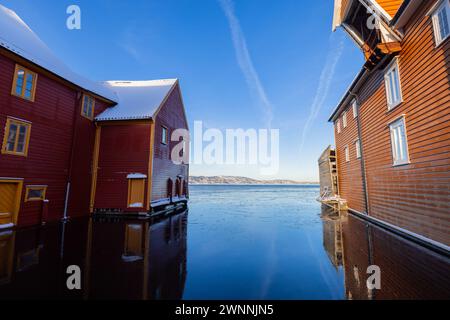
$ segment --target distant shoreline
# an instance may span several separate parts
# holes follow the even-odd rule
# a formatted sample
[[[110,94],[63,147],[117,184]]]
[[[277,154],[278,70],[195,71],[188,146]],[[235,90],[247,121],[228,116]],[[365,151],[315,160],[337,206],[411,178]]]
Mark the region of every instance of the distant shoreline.
[[[227,183],[220,184],[216,183],[202,183],[204,184],[196,183],[190,183],[189,186],[320,186],[320,184],[318,183],[308,183],[288,184],[272,184],[268,183],[254,184],[239,184],[233,183],[235,184]]]
[[[302,186],[311,185],[319,185],[319,182],[299,181],[281,179],[263,180],[254,179],[246,177],[234,176],[191,176],[189,179],[189,185],[222,185],[220,186],[228,185],[239,185],[243,186],[260,185],[271,185],[275,186],[294,185],[304,185]]]

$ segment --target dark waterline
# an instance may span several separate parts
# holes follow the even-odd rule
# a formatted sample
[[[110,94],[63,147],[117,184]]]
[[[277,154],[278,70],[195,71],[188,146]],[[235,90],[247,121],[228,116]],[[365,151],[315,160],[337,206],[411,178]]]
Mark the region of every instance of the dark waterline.
[[[318,186],[191,186],[189,211],[156,221],[112,218],[78,219],[66,224],[56,224],[45,227],[0,232],[0,298],[135,299],[392,299],[450,298],[450,263],[448,259],[352,216],[346,214],[339,216],[321,207],[315,200],[318,193]],[[66,287],[66,268],[71,265],[79,265],[82,271],[82,290],[69,292]],[[381,290],[369,291],[365,284],[367,277],[366,270],[369,265],[378,265],[381,270]]]

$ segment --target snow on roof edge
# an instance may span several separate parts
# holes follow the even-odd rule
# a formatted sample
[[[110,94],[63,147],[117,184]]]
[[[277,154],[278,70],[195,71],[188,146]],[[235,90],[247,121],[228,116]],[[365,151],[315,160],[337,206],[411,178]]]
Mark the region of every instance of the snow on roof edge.
[[[48,47],[19,16],[16,12],[0,4],[0,46],[9,51],[40,67],[41,68],[50,72],[70,83],[87,91],[113,102],[117,102],[117,96],[103,84],[92,81],[74,72],[48,48]]]
[[[179,78],[172,78],[170,79],[142,80],[135,81],[127,80],[104,81],[104,84],[109,86],[110,89],[115,92],[118,97],[118,103],[116,106],[109,108],[96,117],[95,120],[99,122],[106,121],[141,120],[153,119],[154,115],[170,93],[179,82]]]

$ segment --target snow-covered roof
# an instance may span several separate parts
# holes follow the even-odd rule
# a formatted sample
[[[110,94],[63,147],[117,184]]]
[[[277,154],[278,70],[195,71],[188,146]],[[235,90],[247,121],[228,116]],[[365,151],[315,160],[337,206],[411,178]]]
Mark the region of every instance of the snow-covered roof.
[[[82,88],[107,99],[115,102],[117,98],[114,93],[101,83],[91,81],[79,75],[74,72],[58,58],[54,54],[47,46],[31,29],[15,12],[1,5],[0,6],[0,46],[3,47],[53,73]]]
[[[108,88],[116,93],[118,97],[118,104],[115,106],[106,110],[95,119],[99,121],[118,120],[125,120],[148,119],[152,118],[174,86],[175,86],[178,80],[176,79],[166,79],[164,80],[134,81],[109,81],[104,83]]]

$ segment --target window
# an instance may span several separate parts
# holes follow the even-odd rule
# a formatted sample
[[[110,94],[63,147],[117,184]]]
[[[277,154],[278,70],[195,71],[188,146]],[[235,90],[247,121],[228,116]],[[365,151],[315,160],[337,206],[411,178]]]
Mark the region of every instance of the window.
[[[390,124],[391,142],[392,147],[393,165],[401,165],[409,163],[409,158],[407,142],[406,129],[405,120],[403,116],[402,118]]]
[[[336,122],[337,133],[341,133],[341,128],[339,118]]]
[[[92,97],[88,95],[83,95],[83,101],[81,115],[91,120],[94,118],[95,99]]]
[[[168,129],[166,127],[162,126],[161,137],[161,143],[165,145],[169,144],[168,143]]]
[[[40,201],[45,200],[46,190],[47,190],[47,186],[27,186],[26,189],[26,202],[33,201]]]
[[[346,128],[347,126],[347,111],[343,113],[343,127]]]
[[[2,154],[10,154],[14,155],[27,156],[30,137],[31,123],[22,120],[11,118],[7,118],[2,148]]]
[[[356,157],[357,159],[361,158],[361,146],[360,141],[358,138],[355,142],[356,153]]]
[[[353,118],[356,118],[358,116],[357,103],[355,99],[352,103],[353,114]]]
[[[12,91],[12,95],[14,95],[30,101],[34,101],[36,88],[37,78],[37,74],[21,66],[16,65],[13,83]]]
[[[434,12],[432,16],[433,25],[435,37],[436,45],[439,45],[450,36],[450,5],[448,0],[445,0],[440,4]]]
[[[385,74],[385,83],[386,91],[388,106],[388,110],[391,110],[402,102],[402,95],[401,88],[399,71],[398,60],[396,59],[388,68]]]
[[[344,150],[345,150],[345,158],[346,162],[349,162],[350,160],[349,148],[347,145]]]

